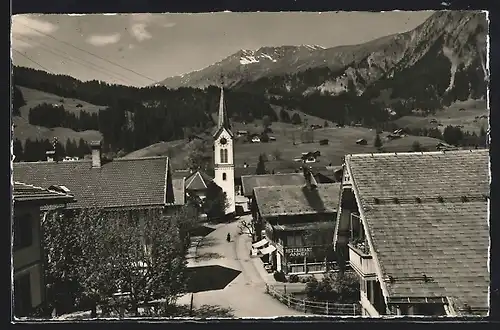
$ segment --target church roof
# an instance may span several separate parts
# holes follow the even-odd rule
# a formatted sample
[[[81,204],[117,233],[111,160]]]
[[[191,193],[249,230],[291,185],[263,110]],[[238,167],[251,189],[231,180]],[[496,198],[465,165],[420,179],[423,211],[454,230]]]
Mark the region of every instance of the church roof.
[[[196,171],[186,178],[185,182],[186,184],[186,190],[203,190],[207,189],[209,185],[213,182],[213,179],[202,171]]]
[[[224,98],[224,90],[225,89],[221,88],[221,92],[219,105],[218,118],[218,122],[217,127],[214,133],[214,137],[218,136],[220,132],[225,128],[232,137],[234,135],[231,131],[231,127],[228,116],[227,111],[227,110]]]

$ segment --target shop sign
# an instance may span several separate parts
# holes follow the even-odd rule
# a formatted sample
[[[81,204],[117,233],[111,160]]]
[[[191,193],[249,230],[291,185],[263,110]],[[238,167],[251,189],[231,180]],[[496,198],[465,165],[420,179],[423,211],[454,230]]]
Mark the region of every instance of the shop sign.
[[[300,248],[287,248],[286,250],[286,254],[291,257],[293,257],[308,256],[311,252],[312,254],[312,247],[304,247]]]

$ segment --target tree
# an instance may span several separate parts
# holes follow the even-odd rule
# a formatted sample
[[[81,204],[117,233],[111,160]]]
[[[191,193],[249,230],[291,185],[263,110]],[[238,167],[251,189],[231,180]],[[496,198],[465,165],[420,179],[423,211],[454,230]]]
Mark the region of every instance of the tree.
[[[241,234],[245,233],[245,231],[252,237],[252,241],[256,240],[255,239],[255,229],[253,224],[252,221],[247,221],[243,219],[239,222],[238,227],[239,229]]]
[[[104,212],[92,209],[82,210],[72,214],[72,222],[55,213],[43,223],[46,262],[47,282],[50,294],[49,298],[51,303],[56,306],[58,313],[71,311],[76,306],[91,308],[95,314],[97,305],[101,305],[104,311],[108,312],[115,307],[121,307],[123,302],[116,301],[113,294],[120,290],[126,293],[126,309],[134,315],[139,315],[138,305],[159,298],[166,299],[166,305],[174,303],[179,295],[185,292],[187,282],[186,271],[186,254],[190,244],[189,230],[196,224],[196,212],[191,208],[186,206],[172,214],[163,215],[161,210],[150,211],[141,221],[135,221],[121,213],[115,212]]]
[[[264,154],[260,154],[259,156],[258,165],[257,163],[256,173],[257,175],[266,174],[267,172],[265,165],[265,161]]]
[[[226,194],[220,187],[215,184],[210,184],[207,188],[206,196],[203,202],[203,206],[202,208],[207,215],[208,220],[221,220],[225,217],[226,211],[229,205]]]
[[[15,116],[19,116],[21,115],[20,111],[20,107],[21,107],[27,104],[26,103],[22,93],[20,89],[16,86],[15,86],[13,90],[12,109],[12,115]]]
[[[273,152],[274,161],[275,160],[277,161],[282,159],[282,154],[280,150],[279,149],[275,149]]]
[[[302,123],[302,121],[300,115],[296,112],[292,115],[291,119],[291,123],[294,125],[298,125]]]
[[[187,155],[185,159],[186,164],[188,168],[195,171],[201,169],[205,169],[206,165],[207,165],[206,156],[207,149],[205,141],[201,140],[195,139],[188,144],[187,151]]]
[[[418,141],[414,141],[412,144],[412,146],[411,151],[418,152],[424,151],[423,150],[421,145]]]
[[[268,115],[264,115],[266,116],[263,116],[262,121],[262,125],[265,133],[266,131],[267,133],[267,131],[271,125],[272,121],[271,123],[271,119]]]
[[[374,143],[375,149],[376,147],[379,151],[381,149],[382,145],[382,141],[379,134],[376,134],[375,141],[374,139]]]
[[[281,109],[280,112],[280,120],[285,123],[289,123],[291,119],[290,118],[288,111],[284,110],[286,109]]]
[[[338,303],[355,303],[359,301],[360,288],[359,287],[359,280],[356,275],[351,272],[328,272],[321,281],[314,279],[306,284],[305,291],[309,299],[320,301],[332,301]]]
[[[18,162],[23,160],[24,159],[23,148],[22,142],[18,139],[15,139],[13,142],[13,148],[14,162]]]
[[[488,138],[487,133],[484,127],[482,126],[480,130],[479,136],[480,140],[480,146],[483,147],[487,146],[488,142]]]
[[[461,143],[464,137],[464,134],[459,127],[455,127],[450,125],[444,129],[443,134],[443,138],[446,143],[457,146]]]
[[[324,125],[322,125],[326,128],[330,126],[329,125],[328,121],[325,120],[324,123]]]

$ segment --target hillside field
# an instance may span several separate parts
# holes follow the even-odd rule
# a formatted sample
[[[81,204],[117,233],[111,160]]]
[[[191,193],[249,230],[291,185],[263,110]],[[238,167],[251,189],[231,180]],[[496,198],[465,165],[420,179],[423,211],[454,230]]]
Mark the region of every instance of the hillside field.
[[[314,143],[300,143],[300,129],[296,126],[285,123],[277,122],[270,125],[273,132],[268,135],[275,137],[277,141],[271,141],[267,143],[248,143],[244,137],[237,138],[234,147],[236,166],[242,166],[245,162],[250,165],[256,164],[261,153],[265,153],[270,161],[275,159],[276,149],[280,154],[280,161],[285,167],[290,166],[295,158],[300,157],[302,152],[321,151],[321,156],[315,166],[325,166],[331,164],[337,166],[342,164],[342,158],[347,154],[376,152],[373,142],[376,134],[375,130],[359,127],[331,127],[314,130]],[[137,157],[170,155],[172,159],[172,166],[177,169],[184,168],[184,160],[187,155],[187,139],[167,142],[161,142],[133,152],[124,157]],[[430,137],[412,136],[407,136],[397,140],[389,141],[385,138],[388,133],[384,131],[381,135],[384,150],[394,152],[406,152],[411,150],[412,144],[416,141],[430,150],[435,150],[435,145],[441,141]],[[262,131],[262,127],[259,121],[251,124],[233,123],[233,132],[240,130],[246,130],[251,133],[258,133]],[[329,145],[319,145],[318,141],[322,139],[329,139]],[[358,139],[367,139],[367,145],[355,144]],[[211,146],[212,142],[211,136],[204,135],[203,137]],[[292,144],[295,136],[296,145]],[[210,149],[208,153],[213,155]]]
[[[425,117],[415,116],[405,116],[394,121],[399,127],[418,128],[439,128],[442,132],[447,125],[456,126],[463,125],[462,131],[466,131],[479,133],[482,126],[486,131],[489,125],[488,118],[478,118],[481,116],[489,116],[487,105],[485,100],[468,100],[466,101],[459,101],[433,115]],[[435,119],[438,123],[431,123],[431,119]]]
[[[60,96],[20,86],[17,86],[21,91],[27,104],[20,108],[21,117],[17,116],[12,118],[14,129],[14,139],[18,139],[24,143],[26,139],[35,140],[47,139],[52,140],[55,136],[60,142],[65,143],[68,138],[77,141],[81,138],[87,141],[97,140],[102,138],[102,134],[98,131],[92,130],[77,132],[71,129],[59,127],[55,128],[48,128],[29,124],[28,119],[30,109],[42,103],[55,104],[63,105],[68,112],[77,113],[81,111],[85,111],[89,113],[94,113],[106,108],[105,106],[97,106],[81,100],[69,98],[65,98]],[[77,106],[81,103],[81,107]]]

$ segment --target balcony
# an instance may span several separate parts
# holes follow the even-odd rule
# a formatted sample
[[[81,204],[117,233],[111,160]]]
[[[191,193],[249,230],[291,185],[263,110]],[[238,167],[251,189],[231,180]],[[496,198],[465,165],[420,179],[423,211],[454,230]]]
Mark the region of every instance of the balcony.
[[[376,276],[374,262],[370,253],[368,250],[359,244],[350,243],[348,244],[349,250],[349,261],[351,268],[355,270],[360,276],[365,278],[368,277],[372,277]]]

